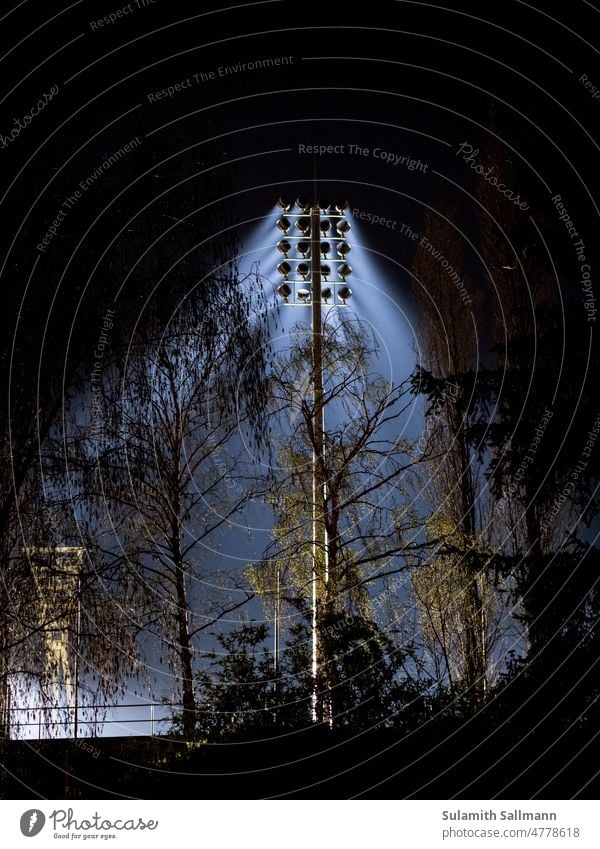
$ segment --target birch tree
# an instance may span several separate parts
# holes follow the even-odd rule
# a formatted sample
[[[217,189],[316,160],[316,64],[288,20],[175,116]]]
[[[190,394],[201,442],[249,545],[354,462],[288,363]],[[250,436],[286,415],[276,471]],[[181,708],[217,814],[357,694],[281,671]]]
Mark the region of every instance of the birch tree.
[[[408,381],[392,385],[377,372],[377,345],[371,332],[355,317],[340,319],[330,312],[323,327],[325,443],[322,476],[326,483],[321,512],[326,531],[326,546],[317,541],[316,589],[320,687],[325,693],[319,708],[321,718],[328,712],[335,718],[337,677],[332,626],[346,615],[373,619],[369,588],[422,558],[424,542],[408,494],[408,482],[420,460],[416,459],[411,440],[404,435],[405,420],[413,402]],[[269,500],[275,516],[273,540],[261,565],[251,570],[255,586],[266,598],[273,598],[273,575],[277,575],[289,604],[300,597],[309,607],[313,580],[312,459],[317,443],[314,424],[319,413],[311,392],[311,331],[299,323],[292,332],[289,349],[274,356],[270,369],[270,416],[277,425],[275,482]]]

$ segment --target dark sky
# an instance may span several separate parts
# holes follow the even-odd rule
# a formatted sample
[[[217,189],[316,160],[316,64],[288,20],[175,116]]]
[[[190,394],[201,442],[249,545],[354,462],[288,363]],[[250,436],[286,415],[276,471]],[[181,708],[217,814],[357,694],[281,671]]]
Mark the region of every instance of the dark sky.
[[[96,182],[62,226],[51,253],[68,255],[105,203],[140,173],[149,149],[190,165],[202,160],[206,138],[217,138],[210,156],[228,163],[226,170],[238,193],[239,220],[268,209],[281,187],[292,192],[313,178],[314,158],[298,151],[298,145],[335,145],[338,152],[318,157],[319,187],[333,195],[346,194],[356,207],[419,225],[423,210],[441,184],[464,209],[468,227],[470,202],[461,190],[474,191],[473,171],[455,154],[462,141],[480,149],[487,139],[492,106],[502,111],[505,143],[518,151],[552,191],[566,196],[583,229],[596,213],[586,187],[593,194],[597,178],[593,167],[598,151],[594,140],[600,104],[579,79],[583,73],[598,83],[598,52],[590,40],[600,14],[582,0],[557,6],[519,2],[467,3],[375,2],[371,4],[295,4],[273,0],[212,11],[204,4],[195,15],[189,5],[178,1],[84,2],[71,4],[25,2],[3,19],[3,115],[0,131],[5,136],[51,86],[59,86],[51,102],[0,153],[4,160],[3,183],[16,178],[6,202],[13,223],[27,211],[34,225],[16,262],[35,257],[36,234],[43,236],[56,214],[58,204],[109,155],[139,135],[140,148]],[[376,151],[419,158],[428,165],[426,174],[380,159]],[[114,209],[93,227],[93,251],[106,240],[115,221]],[[382,228],[372,228],[383,249],[411,250]],[[139,206],[143,193],[138,185],[126,189],[121,205]],[[244,63],[285,58],[289,64],[244,71]],[[178,92],[159,98],[156,93],[179,84]],[[363,156],[352,152],[351,144],[370,151]],[[201,177],[195,190],[202,195]]]

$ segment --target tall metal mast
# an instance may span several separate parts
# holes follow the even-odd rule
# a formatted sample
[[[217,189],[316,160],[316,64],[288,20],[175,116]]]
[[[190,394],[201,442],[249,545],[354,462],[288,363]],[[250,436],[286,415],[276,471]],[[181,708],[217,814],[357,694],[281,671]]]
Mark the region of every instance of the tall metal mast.
[[[298,200],[299,213],[290,213],[291,203],[280,197],[279,206],[290,216],[279,220],[278,225],[287,237],[277,245],[287,259],[277,267],[286,282],[278,287],[278,292],[286,304],[292,306],[311,306],[311,378],[313,401],[312,430],[312,524],[311,619],[311,671],[313,686],[311,697],[311,719],[318,722],[318,681],[319,659],[318,623],[320,594],[326,603],[329,578],[328,538],[326,525],[327,507],[327,490],[325,456],[325,422],[322,306],[332,300],[331,306],[345,306],[352,293],[345,281],[352,270],[345,260],[350,248],[344,236],[350,228],[343,215],[347,202],[338,203],[335,207],[318,201],[316,197],[310,210],[308,203]],[[321,236],[330,230],[333,222],[338,224],[334,236],[327,237],[338,245],[337,252],[339,257],[327,261],[337,264],[335,274],[328,264],[321,265],[322,256],[326,258],[331,248],[329,242],[321,243]],[[304,224],[300,225],[301,218],[305,220],[309,213],[310,247],[310,290],[305,288],[308,266],[303,261],[307,248],[307,233]],[[287,236],[292,225],[289,218],[295,218],[304,236]],[[301,251],[303,240],[306,247],[301,257],[291,256],[294,245]],[[339,279],[332,280],[326,288],[322,289],[322,278],[334,275]],[[276,624],[277,642],[279,639],[279,625]],[[327,721],[332,723],[331,711]],[[290,262],[296,263],[295,269]]]

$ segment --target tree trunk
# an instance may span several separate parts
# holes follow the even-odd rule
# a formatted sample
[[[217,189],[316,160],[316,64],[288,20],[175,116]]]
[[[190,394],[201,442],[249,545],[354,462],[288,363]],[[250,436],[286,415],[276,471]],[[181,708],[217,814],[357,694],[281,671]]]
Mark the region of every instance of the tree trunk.
[[[466,677],[473,704],[480,705],[485,697],[487,666],[485,639],[481,619],[483,602],[478,583],[478,564],[471,562],[470,557],[466,554],[467,585],[465,596],[464,620],[466,651]],[[459,479],[457,483],[460,487],[461,495],[462,517],[461,522],[466,545],[470,546],[475,539],[476,529],[474,510],[475,497],[469,453],[464,431],[463,406],[459,399],[456,406],[457,416],[455,423],[455,436],[459,454]]]
[[[185,564],[181,553],[179,521],[175,518],[180,514],[179,492],[176,486],[174,492],[175,496],[173,504],[174,510],[171,532],[171,545],[175,567],[175,575],[177,610],[178,646],[182,684],[183,729],[186,739],[190,740],[194,738],[196,723],[196,705],[194,693],[192,662],[192,650],[188,619],[189,613],[185,581],[186,575]]]
[[[521,601],[525,615],[525,620],[527,631],[528,653],[535,655],[542,649],[546,641],[544,622],[542,611],[544,607],[543,578],[543,556],[540,537],[540,525],[536,514],[532,496],[527,492],[526,499],[525,521],[526,525],[526,549],[529,553],[524,562],[525,575],[520,587]]]
[[[466,676],[473,703],[477,705],[481,704],[485,695],[485,681],[486,671],[484,637],[481,625],[481,610],[482,602],[477,581],[477,570],[468,564],[468,582],[465,601],[466,655]]]
[[[192,739],[195,732],[196,718],[195,713],[196,707],[193,684],[192,661],[192,654],[188,624],[188,611],[185,584],[185,575],[182,568],[178,565],[176,582],[177,594],[177,608],[179,652],[182,680],[183,729],[186,739]]]

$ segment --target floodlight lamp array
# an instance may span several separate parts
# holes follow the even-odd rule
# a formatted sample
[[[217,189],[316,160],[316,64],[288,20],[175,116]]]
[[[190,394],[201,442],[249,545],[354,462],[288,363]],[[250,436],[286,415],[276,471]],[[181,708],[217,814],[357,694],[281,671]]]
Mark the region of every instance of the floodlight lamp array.
[[[284,258],[276,267],[283,280],[276,290],[285,305],[304,306],[312,301],[312,247],[318,242],[320,254],[319,268],[321,280],[325,283],[321,290],[321,301],[327,306],[346,306],[353,293],[346,281],[353,271],[346,259],[352,248],[347,238],[352,227],[343,214],[349,207],[348,201],[344,199],[333,202],[321,196],[312,204],[305,196],[299,196],[294,202],[288,196],[281,196],[277,202],[282,214],[275,224],[284,236],[277,242],[277,248]],[[318,209],[318,231],[314,235],[311,231],[311,216]]]

